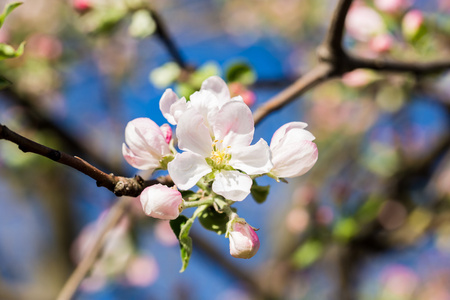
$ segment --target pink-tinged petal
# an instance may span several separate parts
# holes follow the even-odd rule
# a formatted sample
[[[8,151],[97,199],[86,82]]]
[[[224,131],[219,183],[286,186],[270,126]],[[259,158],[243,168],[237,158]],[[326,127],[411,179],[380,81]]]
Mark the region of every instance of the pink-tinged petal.
[[[167,143],[169,144],[171,139],[172,139],[172,130],[169,124],[163,124],[160,128],[161,132],[162,132],[166,142]]]
[[[226,146],[236,147],[249,146],[253,138],[254,128],[254,120],[250,109],[245,103],[238,101],[231,101],[222,106],[217,115],[214,121],[213,128],[215,139],[219,140],[223,140],[223,144]]]
[[[171,125],[176,125],[176,123],[175,119],[170,110],[172,105],[179,100],[179,99],[175,92],[171,89],[166,89],[161,98],[159,103],[160,109],[163,115]]]
[[[201,155],[204,157],[209,157],[212,151],[212,142],[210,134],[209,129],[205,126],[203,117],[193,107],[183,114],[179,121],[176,133],[178,138],[179,144],[179,148],[183,150],[187,150]]]
[[[304,134],[299,130],[292,130],[287,132],[284,138],[274,147],[271,146],[273,167],[272,172],[276,176],[284,178],[294,177],[302,175],[311,169],[318,159],[318,150],[316,144],[304,138]]]
[[[161,219],[166,219],[170,220],[175,219],[179,216],[180,211],[182,208],[182,204],[183,200],[180,192],[168,187],[161,184],[157,184],[144,189],[139,198],[142,205],[144,211],[146,215],[156,218]]]
[[[307,124],[302,122],[291,122],[285,124],[275,131],[270,143],[271,147],[273,147],[277,145],[281,139],[285,136],[286,132],[292,129],[303,129],[307,127]],[[312,140],[310,141],[314,140],[314,136]]]
[[[231,230],[229,233],[230,253],[233,257],[238,258],[248,259],[254,256],[258,251],[260,246],[260,242],[256,232],[252,229],[250,225],[244,221],[232,221]]]
[[[250,189],[252,185],[252,179],[247,175],[237,171],[222,171],[216,175],[213,183],[212,188],[215,193],[220,195],[230,200],[235,201],[241,201],[245,199],[248,195],[250,193]]]
[[[254,175],[267,173],[271,170],[273,166],[270,159],[271,153],[268,145],[266,141],[261,139],[254,145],[244,147],[232,148],[231,151],[231,158],[229,164],[234,168],[243,171],[249,175]]]
[[[179,189],[184,190],[190,189],[192,187],[205,175],[212,171],[211,167],[206,163],[205,158],[200,155],[190,152],[185,152],[176,155],[173,161],[168,164],[168,170],[171,177],[173,181]]]
[[[128,123],[125,129],[125,140],[128,146],[136,155],[140,155],[145,152],[149,152],[159,160],[164,156],[170,153],[169,145],[166,142],[166,138],[162,132],[159,126],[149,118],[138,118],[133,120]]]
[[[139,169],[140,170],[148,170],[152,172],[157,168],[161,166],[159,160],[154,157],[150,154],[148,153],[144,153],[144,155],[137,155],[132,151],[124,144],[123,144],[122,148],[122,152],[123,156],[128,163],[135,168]]]
[[[230,94],[229,89],[227,85],[224,80],[217,76],[212,76],[202,82],[201,91],[208,91],[212,93],[218,98],[222,105],[226,102],[230,100]]]

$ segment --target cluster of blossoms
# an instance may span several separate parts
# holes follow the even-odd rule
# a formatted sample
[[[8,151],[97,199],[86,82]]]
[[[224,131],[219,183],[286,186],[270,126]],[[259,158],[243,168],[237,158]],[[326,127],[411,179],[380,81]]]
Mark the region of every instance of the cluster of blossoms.
[[[184,223],[191,225],[197,216],[204,225],[214,223],[208,228],[223,234],[230,239],[230,254],[238,258],[251,258],[259,249],[259,240],[254,228],[236,214],[231,205],[238,201],[243,201],[257,184],[255,178],[263,175],[267,175],[277,180],[299,176],[311,169],[318,157],[318,151],[312,134],[305,129],[306,123],[296,122],[285,124],[275,132],[269,146],[263,138],[251,145],[254,133],[254,122],[251,111],[240,96],[231,98],[227,85],[221,78],[214,76],[204,81],[200,90],[191,95],[189,100],[179,98],[171,89],[167,89],[160,100],[160,110],[169,123],[176,126],[176,135],[180,152],[175,149],[170,125],[165,124],[160,127],[149,118],[139,118],[129,122],[125,130],[125,138],[126,142],[123,146],[123,154],[128,163],[141,170],[167,169],[175,185],[171,188],[160,184],[147,187],[139,197],[145,214],[155,218],[173,220],[181,217],[180,212],[189,207],[198,207],[190,220]],[[182,245],[181,236],[185,233],[181,227],[181,233],[177,234]],[[199,187],[198,192],[188,191],[195,186]]]

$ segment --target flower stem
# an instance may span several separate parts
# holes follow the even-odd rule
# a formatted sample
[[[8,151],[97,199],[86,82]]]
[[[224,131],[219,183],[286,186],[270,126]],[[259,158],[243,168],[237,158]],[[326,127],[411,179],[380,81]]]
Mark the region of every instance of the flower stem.
[[[212,198],[207,198],[207,199],[195,201],[184,201],[183,206],[184,208],[197,207],[201,206],[202,205],[211,205],[214,203],[214,199]]]

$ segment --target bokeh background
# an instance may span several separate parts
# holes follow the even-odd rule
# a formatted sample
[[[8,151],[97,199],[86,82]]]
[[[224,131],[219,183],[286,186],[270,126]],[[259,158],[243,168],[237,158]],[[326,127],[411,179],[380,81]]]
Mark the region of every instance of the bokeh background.
[[[101,256],[75,295],[75,299],[276,299],[449,300],[450,296],[450,179],[449,133],[450,76],[444,73],[425,76],[358,70],[320,85],[278,111],[272,113],[256,127],[255,139],[263,138],[269,141],[276,129],[287,122],[302,121],[315,136],[320,159],[309,173],[286,184],[261,177],[258,183],[272,186],[266,203],[258,204],[250,197],[236,206],[240,215],[256,228],[262,244],[258,254],[250,260],[240,260],[230,257],[227,239],[205,229],[197,222],[193,227],[194,250],[189,267],[182,274],[178,244],[167,223],[145,217],[138,201],[131,198],[128,213],[109,234]],[[155,30],[152,20],[144,17],[137,21],[133,7],[141,1],[100,1],[25,0],[7,19],[0,31],[0,41],[17,47],[23,40],[27,42],[23,56],[0,62],[0,74],[14,84],[0,92],[0,122],[16,132],[46,145],[83,158],[104,171],[132,177],[139,172],[126,164],[121,152],[126,122],[138,117],[149,117],[161,126],[165,121],[159,109],[159,99],[167,86],[187,94],[206,77],[215,74],[232,80],[230,71],[237,66],[245,70],[244,76],[236,78],[235,92],[245,94],[249,105],[255,109],[309,70],[316,62],[315,50],[324,37],[336,1],[316,0],[215,0],[159,0],[147,2],[158,13],[191,73],[184,74]],[[73,269],[92,244],[116,198],[110,191],[96,186],[94,180],[74,170],[33,154],[22,153],[12,142],[0,141],[0,299],[54,299]],[[344,42],[346,48],[364,57],[383,57],[411,61],[425,61],[448,57],[450,50],[450,7],[446,0],[412,0],[394,12],[384,10],[369,0],[356,3],[370,9],[378,16],[369,24],[384,24],[364,36],[349,27]],[[405,15],[414,9],[422,14],[420,29],[413,37],[405,32]],[[374,45],[373,37],[387,35],[390,42]]]

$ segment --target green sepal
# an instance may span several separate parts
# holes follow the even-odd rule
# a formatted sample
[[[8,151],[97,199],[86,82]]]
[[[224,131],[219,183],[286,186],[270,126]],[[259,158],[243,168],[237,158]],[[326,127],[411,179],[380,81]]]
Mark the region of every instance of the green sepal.
[[[157,168],[163,170],[167,170],[167,166],[169,162],[170,163],[174,158],[174,155],[169,154],[169,155],[164,156],[160,161],[160,168]]]
[[[207,208],[200,214],[199,219],[199,220],[201,224],[205,229],[210,230],[215,232],[219,235],[225,234],[227,230],[227,224],[229,220],[229,218],[226,213],[220,213],[216,211],[214,207],[211,206]],[[232,208],[231,209],[236,213],[236,209]]]
[[[260,186],[255,182],[257,181],[253,180],[253,184],[250,191],[253,198],[256,202],[260,204],[265,202],[269,193],[270,189],[270,185],[264,186]]]
[[[228,67],[226,71],[225,77],[227,82],[237,82],[241,83],[245,85],[249,85],[253,84],[256,80],[257,77],[256,74],[250,66],[250,65],[244,62],[235,62]]]
[[[198,198],[202,197],[197,193],[191,190],[186,190],[188,191],[180,191],[183,199],[186,201],[195,201],[200,199]]]
[[[4,22],[6,18],[14,9],[23,4],[23,2],[13,2],[15,3],[10,3],[5,6],[1,15],[0,16],[0,28],[2,27]]]
[[[16,50],[11,46],[6,44],[0,43],[0,60],[2,60],[17,57],[22,55],[24,51],[25,42],[22,42]]]
[[[185,215],[181,215],[176,219],[170,221],[170,225],[174,233],[177,237],[179,241],[180,251],[182,262],[182,267],[180,273],[185,271],[185,270],[188,265],[192,251],[192,240],[189,236],[189,231],[193,223],[193,219],[188,219]]]

